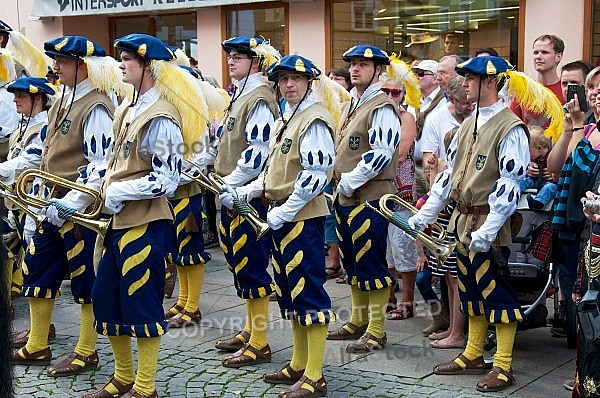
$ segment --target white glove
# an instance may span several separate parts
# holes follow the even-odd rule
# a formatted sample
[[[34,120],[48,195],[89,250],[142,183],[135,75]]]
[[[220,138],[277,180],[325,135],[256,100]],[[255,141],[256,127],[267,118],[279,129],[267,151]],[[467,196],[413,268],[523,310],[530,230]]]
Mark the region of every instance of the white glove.
[[[489,250],[494,239],[489,240],[489,236],[486,234],[478,230],[471,233],[471,242],[469,246],[469,251],[480,252],[486,252]]]
[[[52,224],[58,227],[62,227],[62,226],[66,220],[59,215],[66,216],[66,214],[59,214],[59,207],[61,206],[71,210],[76,211],[77,209],[77,205],[68,200],[63,198],[61,199],[51,199],[48,204],[45,208],[41,209],[41,214],[45,216],[48,221]]]
[[[280,207],[275,207],[268,211],[267,216],[267,223],[272,230],[277,230],[281,228],[285,222],[289,222],[289,221]]]
[[[408,224],[411,228],[416,229],[421,231],[425,229],[426,229],[429,224],[423,219],[423,215],[419,212],[408,218],[407,221]]]
[[[16,220],[12,211],[8,211],[7,222],[8,226],[13,230],[17,230],[17,225]]]
[[[354,193],[354,189],[350,187],[350,185],[348,179],[348,174],[346,173],[342,173],[340,179],[340,180],[337,186],[337,189],[339,193],[347,197],[351,197]]]
[[[223,192],[219,195],[219,199],[222,205],[231,210],[232,210],[234,206],[233,203],[234,199],[238,196],[236,195],[235,194],[235,190],[231,189],[233,190],[228,190]]]
[[[13,175],[14,171],[14,170],[4,164],[0,164],[0,178],[6,179]]]
[[[115,189],[110,184],[106,190],[105,196],[104,211],[109,214],[117,214],[124,208],[124,204],[122,201],[114,199],[114,195],[111,195],[112,190]]]
[[[33,230],[28,229],[24,229],[23,236],[24,234],[23,238],[26,244],[26,247],[28,247],[31,241],[33,235],[35,231]]]

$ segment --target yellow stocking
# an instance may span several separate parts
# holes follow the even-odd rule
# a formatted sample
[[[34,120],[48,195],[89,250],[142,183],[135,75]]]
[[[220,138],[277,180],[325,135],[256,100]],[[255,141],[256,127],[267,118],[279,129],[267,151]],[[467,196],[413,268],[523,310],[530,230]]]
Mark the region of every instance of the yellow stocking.
[[[204,264],[197,264],[197,265],[181,267],[179,268],[186,268],[187,274],[187,302],[185,305],[185,310],[192,313],[199,309],[199,302],[204,279],[204,274],[205,269]]]
[[[189,284],[189,267],[179,266],[177,272],[177,276],[179,280],[179,292],[178,296],[177,305],[182,308],[186,307],[189,296],[189,292],[188,288]]]
[[[82,304],[81,309],[80,330],[79,339],[74,351],[78,354],[85,357],[91,355],[95,352],[95,348],[98,336],[93,324],[94,322],[94,317],[92,304]],[[85,365],[82,361],[79,365],[83,366]]]
[[[358,326],[362,326],[368,322],[368,313],[369,299],[368,292],[362,291],[355,285],[352,285],[351,288],[352,310],[351,317],[349,321],[351,323]],[[353,332],[352,330],[348,330],[349,332]]]
[[[306,369],[304,374],[309,380],[318,381],[322,376],[322,368],[325,351],[325,345],[328,327],[326,324],[313,324],[307,327],[308,353],[308,359]]]
[[[44,349],[48,347],[48,332],[51,321],[55,299],[44,299],[31,297],[29,298],[30,314],[30,321],[31,329],[26,348],[29,353],[33,353]]]
[[[247,332],[250,336],[252,333],[252,314],[250,305],[250,301],[248,298],[246,301],[246,322],[243,331]]]
[[[380,289],[378,290],[373,290],[368,292],[370,316],[367,331],[377,338],[381,338],[384,334],[383,327],[385,316],[385,310],[388,302],[389,294],[389,289]]]
[[[145,396],[151,395],[155,390],[155,377],[158,359],[160,344],[160,337],[153,337],[149,338],[137,338],[138,350],[138,370],[135,380],[134,389],[141,394]]]
[[[496,323],[497,349],[494,358],[494,366],[498,366],[507,372],[511,370],[512,354],[515,337],[517,326],[517,322],[503,323]]]
[[[469,360],[473,360],[483,355],[483,349],[488,326],[488,321],[484,315],[468,316],[469,327],[467,344],[463,355]]]
[[[308,350],[307,327],[302,325],[298,322],[292,319],[291,324],[293,336],[293,350],[290,365],[291,368],[296,371],[305,370],[308,358]]]
[[[124,335],[119,336],[109,336],[108,338],[113,352],[115,363],[115,368],[114,375],[116,380],[123,384],[128,384],[134,381],[135,377],[134,363],[133,359],[131,343],[131,337]],[[115,395],[119,392],[116,387],[110,384],[106,386],[107,391]]]
[[[268,316],[269,296],[257,298],[247,300],[250,307],[252,330],[249,344],[255,348],[261,349],[267,345],[267,326]],[[243,354],[250,356],[255,360],[256,355],[247,349]]]

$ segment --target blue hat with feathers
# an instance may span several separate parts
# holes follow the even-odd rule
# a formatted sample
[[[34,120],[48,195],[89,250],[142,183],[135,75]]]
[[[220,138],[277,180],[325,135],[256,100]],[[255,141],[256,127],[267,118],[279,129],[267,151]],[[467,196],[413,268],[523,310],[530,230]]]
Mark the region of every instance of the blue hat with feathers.
[[[13,30],[10,26],[1,20],[0,21],[0,32],[9,32]]]
[[[280,61],[270,66],[266,71],[267,76],[270,81],[276,81],[280,72],[289,72],[305,74],[311,78],[314,78],[318,76],[322,73],[311,60],[299,55],[288,55],[283,57]]]
[[[257,55],[254,50],[257,46],[263,42],[264,39],[245,36],[240,36],[228,39],[222,42],[222,46],[225,52],[230,53],[232,49],[245,54],[255,56]]]
[[[482,56],[472,58],[465,62],[459,64],[454,68],[459,75],[464,76],[467,72],[476,75],[496,75],[515,68],[503,58],[494,56]]]
[[[24,77],[16,80],[10,84],[6,87],[7,91],[13,93],[16,91],[20,91],[35,94],[40,94],[44,93],[48,95],[55,95],[55,89],[46,79],[33,77]]]
[[[343,61],[350,62],[351,58],[363,58],[371,60],[378,64],[386,65],[390,65],[390,57],[383,51],[379,48],[375,46],[369,45],[361,45],[363,44],[352,47],[343,54]]]
[[[132,52],[136,54],[140,57],[147,60],[159,60],[170,61],[176,58],[173,50],[166,44],[159,39],[153,36],[145,34],[133,33],[135,34],[129,34],[115,40],[114,43],[115,47],[121,48]]]
[[[89,56],[97,56],[101,57],[106,56],[105,50],[96,43],[91,40],[81,36],[62,36],[46,42],[44,44],[44,48],[45,52],[49,57],[54,58],[57,56],[75,58],[81,58]]]

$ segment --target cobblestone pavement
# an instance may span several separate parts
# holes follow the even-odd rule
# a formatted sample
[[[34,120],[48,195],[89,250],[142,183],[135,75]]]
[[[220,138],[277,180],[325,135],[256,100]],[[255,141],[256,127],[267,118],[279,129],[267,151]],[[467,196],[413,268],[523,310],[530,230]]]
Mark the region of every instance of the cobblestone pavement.
[[[424,304],[417,302],[417,312],[415,318],[399,321],[385,321],[388,344],[384,350],[360,355],[345,353],[345,342],[327,341],[324,374],[328,382],[329,397],[503,397],[507,396],[524,397],[567,397],[571,394],[562,388],[562,382],[573,375],[575,351],[566,349],[566,340],[550,337],[549,327],[520,332],[516,340],[514,365],[517,384],[500,393],[480,394],[475,389],[475,385],[481,376],[436,376],[430,370],[435,363],[448,360],[460,353],[460,349],[434,350],[419,331],[429,323]],[[202,323],[197,327],[169,331],[162,339],[156,384],[160,397],[275,397],[283,387],[262,382],[262,374],[282,368],[291,356],[291,331],[287,321],[280,319],[276,302],[270,303],[269,340],[273,353],[272,363],[237,369],[223,368],[220,363],[225,354],[214,348],[214,342],[221,337],[231,335],[243,326],[245,314],[244,304],[236,295],[231,283],[232,279],[219,248],[210,249],[214,259],[206,265],[206,275],[200,305],[203,316]],[[78,397],[84,392],[101,386],[112,374],[114,365],[108,340],[101,336],[98,340],[97,348],[100,356],[100,364],[97,370],[71,377],[55,378],[46,376],[45,367],[14,366],[15,397]],[[78,306],[72,302],[68,280],[63,286],[63,295],[56,302],[53,318],[57,331],[57,339],[51,343],[55,362],[73,351],[77,339],[79,315]],[[350,296],[348,287],[329,280],[326,285],[336,311],[341,318],[331,327],[340,325],[349,318]],[[13,330],[22,330],[29,325],[27,299],[20,298],[14,302],[17,313],[13,326]],[[173,299],[165,300],[165,309],[175,302],[176,292]]]

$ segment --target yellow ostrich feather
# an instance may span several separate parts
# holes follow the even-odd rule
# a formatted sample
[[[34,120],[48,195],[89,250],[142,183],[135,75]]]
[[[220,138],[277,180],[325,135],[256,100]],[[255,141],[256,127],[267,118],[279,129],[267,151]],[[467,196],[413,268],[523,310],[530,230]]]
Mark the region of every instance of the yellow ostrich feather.
[[[230,103],[230,97],[226,90],[220,88],[216,88],[207,81],[197,80],[198,85],[202,91],[203,97],[207,105],[211,122],[220,121],[224,115],[224,111]]]
[[[9,32],[9,36],[10,36],[7,47],[13,55],[15,60],[25,67],[26,71],[30,76],[44,78],[47,73],[47,65],[44,56],[40,50],[36,47],[21,33],[13,30]]]
[[[16,73],[13,59],[12,54],[8,51],[0,48],[0,85],[5,85],[10,82],[16,79]]]
[[[387,66],[387,72],[391,79],[398,84],[402,84],[405,86],[406,94],[405,103],[416,109],[421,108],[421,92],[418,79],[408,64],[403,61],[393,52],[390,57],[390,65]]]
[[[182,50],[178,48],[174,51],[175,57],[176,55],[176,60],[175,62],[179,65],[181,65],[191,67],[191,65],[190,61],[188,57],[183,50]]]
[[[519,71],[510,70],[498,75],[500,76],[504,75],[508,77],[508,95],[520,106],[533,112],[545,115],[550,121],[550,125],[545,131],[545,135],[554,142],[558,140],[562,132],[563,127],[564,115],[562,105],[556,96],[551,90]]]
[[[311,87],[316,99],[328,110],[335,123],[336,130],[340,129],[341,121],[341,111],[342,103],[350,99],[349,93],[341,85],[324,75],[322,75],[312,81],[312,85]]]
[[[264,39],[264,41],[252,49],[256,53],[258,57],[262,62],[262,71],[264,72],[271,65],[279,61],[281,58],[279,51],[270,45],[270,41]]]
[[[84,62],[86,63],[88,70],[88,78],[95,89],[105,92],[114,92],[119,96],[125,98],[131,98],[133,93],[133,87],[129,84],[124,83],[122,79],[122,74],[119,68],[119,64],[114,58],[107,56],[103,57],[89,56],[84,58]]]
[[[151,69],[156,81],[156,87],[160,95],[172,104],[177,109],[180,114],[182,123],[181,129],[184,142],[190,149],[195,142],[201,142],[204,136],[207,132],[211,121],[207,104],[203,97],[203,94],[195,78],[187,71],[179,67],[175,62],[171,62],[156,60],[151,60]],[[193,154],[189,151],[183,155],[186,159]]]

